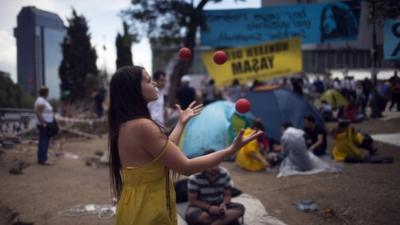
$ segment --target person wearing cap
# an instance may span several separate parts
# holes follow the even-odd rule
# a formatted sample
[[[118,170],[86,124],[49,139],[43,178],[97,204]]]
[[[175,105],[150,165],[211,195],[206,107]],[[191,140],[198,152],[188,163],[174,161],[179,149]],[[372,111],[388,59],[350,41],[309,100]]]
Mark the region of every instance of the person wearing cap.
[[[178,102],[178,103],[181,107],[183,111],[184,110],[188,107],[191,102],[195,101],[196,97],[196,94],[195,89],[190,86],[191,78],[187,75],[186,75],[181,78],[181,85],[177,90],[176,94],[176,98]]]

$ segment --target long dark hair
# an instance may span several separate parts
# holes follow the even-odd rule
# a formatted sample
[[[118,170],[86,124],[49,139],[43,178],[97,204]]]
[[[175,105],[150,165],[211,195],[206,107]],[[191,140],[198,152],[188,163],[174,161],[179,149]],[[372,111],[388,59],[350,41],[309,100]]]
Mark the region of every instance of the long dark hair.
[[[142,93],[141,85],[144,68],[139,66],[129,66],[120,68],[113,76],[110,83],[110,102],[108,115],[109,131],[109,147],[110,173],[112,192],[113,196],[119,199],[122,187],[121,168],[121,161],[119,156],[118,147],[119,128],[124,123],[130,120],[141,118],[151,119],[150,113]]]

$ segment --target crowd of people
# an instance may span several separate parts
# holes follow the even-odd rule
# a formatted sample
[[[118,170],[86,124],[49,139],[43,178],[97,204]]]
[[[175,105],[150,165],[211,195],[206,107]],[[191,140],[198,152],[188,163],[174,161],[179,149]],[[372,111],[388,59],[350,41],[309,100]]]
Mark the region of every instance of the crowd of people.
[[[247,86],[234,79],[231,85],[223,88],[217,88],[213,79],[209,79],[201,90],[201,95],[197,95],[198,90],[191,86],[191,78],[187,76],[182,77],[180,86],[175,93],[178,104],[184,109],[193,101],[197,100],[206,105],[218,100],[226,100],[234,102],[244,96],[245,91],[253,90],[262,85],[278,85],[283,88],[287,88],[319,107],[320,113],[326,122],[337,122],[339,127],[355,122],[367,118],[367,106],[371,107],[371,113],[368,117],[379,117],[390,101],[389,110],[392,110],[395,105],[399,106],[399,94],[400,80],[396,73],[387,81],[378,81],[375,94],[372,81],[368,78],[356,81],[352,76],[347,76],[342,79],[332,79],[327,75],[321,80],[318,76],[312,83],[304,76],[296,76],[292,78],[282,78],[265,83],[255,80],[252,84]],[[285,144],[275,140],[269,140],[266,134],[257,140],[253,140],[237,153],[235,161],[240,167],[250,171],[263,170],[280,164],[292,151],[284,148]],[[332,151],[332,158],[337,161],[354,162],[379,162],[376,158],[369,160],[375,154],[376,150],[373,146],[373,142],[370,136],[353,130],[353,135],[361,137],[370,144],[366,145],[366,141],[354,142],[350,152],[344,143],[354,139],[343,134],[344,130],[338,128],[330,133],[335,143]],[[303,121],[304,127],[299,128],[303,131],[304,149],[319,157],[327,154],[327,136],[329,132],[316,123],[316,119],[312,116],[306,116]],[[153,118],[162,124],[169,116],[163,101],[166,99],[165,84],[166,74],[159,71],[153,75],[154,81],[158,84],[159,92],[163,98],[149,104],[149,108]],[[345,100],[347,104],[333,104],[325,100],[316,103],[327,90],[334,90]],[[257,118],[252,124],[244,128],[244,136],[250,135],[255,130],[264,130],[264,125]],[[288,121],[282,124],[282,136],[287,128],[297,129]],[[368,158],[364,153],[359,149],[365,149],[369,150]],[[373,107],[378,107],[377,111]]]

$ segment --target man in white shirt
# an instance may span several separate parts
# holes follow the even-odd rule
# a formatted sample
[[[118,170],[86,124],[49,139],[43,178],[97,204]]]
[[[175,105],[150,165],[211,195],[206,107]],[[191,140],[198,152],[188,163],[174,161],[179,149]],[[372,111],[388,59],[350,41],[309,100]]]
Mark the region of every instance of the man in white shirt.
[[[158,91],[158,99],[147,104],[150,111],[152,119],[159,123],[160,125],[164,125],[165,108],[164,104],[165,98],[164,89],[166,82],[166,75],[163,71],[158,71],[153,74],[153,80],[157,83]]]
[[[34,104],[36,114],[37,118],[37,127],[39,132],[38,155],[38,163],[41,165],[50,165],[53,163],[48,160],[47,153],[50,140],[51,137],[49,133],[49,126],[56,121],[54,121],[54,116],[53,109],[49,102],[46,99],[49,93],[49,89],[46,87],[42,87],[39,91],[39,96],[36,100]]]

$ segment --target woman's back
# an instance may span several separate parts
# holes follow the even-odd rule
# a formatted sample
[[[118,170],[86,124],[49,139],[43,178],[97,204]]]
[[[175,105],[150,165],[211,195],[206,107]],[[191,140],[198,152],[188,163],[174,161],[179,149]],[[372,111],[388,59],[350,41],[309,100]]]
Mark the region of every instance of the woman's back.
[[[165,151],[168,144],[168,140],[158,156],[154,157],[147,153],[142,139],[140,133],[146,128],[140,125],[144,122],[149,122],[145,119],[139,119],[126,122],[121,127],[119,133],[118,148],[122,166],[122,191],[118,203],[116,218],[116,224],[120,225],[147,224],[176,224],[175,195],[169,171],[159,160]]]
[[[145,146],[143,142],[143,138],[141,138],[141,134],[145,128],[143,126],[147,119],[137,119],[131,120],[126,122],[122,124],[119,130],[118,145],[118,150],[122,166],[123,167],[133,167],[140,166],[146,164],[146,162],[150,162],[154,157],[146,151]]]

